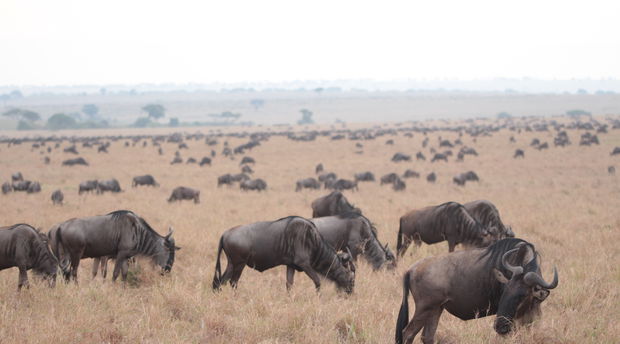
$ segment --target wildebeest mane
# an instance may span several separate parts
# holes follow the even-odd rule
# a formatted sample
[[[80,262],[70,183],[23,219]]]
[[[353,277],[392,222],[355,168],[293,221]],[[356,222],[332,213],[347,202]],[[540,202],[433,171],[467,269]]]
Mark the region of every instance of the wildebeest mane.
[[[436,207],[436,209],[439,213],[437,217],[439,223],[437,224],[441,227],[448,225],[449,227],[443,227],[446,228],[456,228],[458,234],[459,242],[471,244],[475,244],[481,240],[483,228],[482,225],[467,211],[463,205],[455,202],[446,202]]]
[[[500,233],[504,233],[506,230],[504,225],[499,215],[499,212],[495,206],[489,202],[485,202],[483,207],[479,207],[480,211],[477,212],[480,222],[491,226],[495,226]]]

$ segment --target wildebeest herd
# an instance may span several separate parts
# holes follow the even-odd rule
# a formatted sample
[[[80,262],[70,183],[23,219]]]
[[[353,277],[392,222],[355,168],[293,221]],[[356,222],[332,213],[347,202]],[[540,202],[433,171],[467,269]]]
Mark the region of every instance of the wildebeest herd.
[[[432,343],[443,310],[465,320],[497,314],[494,326],[496,333],[507,334],[517,324],[531,322],[540,312],[540,304],[558,284],[558,274],[555,268],[551,281],[544,279],[540,266],[539,254],[534,244],[522,239],[501,221],[497,207],[487,200],[476,200],[461,204],[450,201],[408,211],[401,216],[395,241],[397,245],[394,253],[385,243],[386,239],[362,210],[349,202],[341,190],[353,191],[378,179],[381,185],[391,185],[394,191],[404,191],[407,178],[419,178],[421,174],[411,169],[377,176],[371,171],[358,172],[350,179],[339,178],[334,172],[326,172],[322,163],[315,167],[315,176],[300,179],[294,183],[295,191],[301,192],[305,189],[332,191],[311,202],[312,217],[288,216],[277,220],[257,222],[231,228],[222,234],[218,243],[212,287],[218,291],[226,282],[236,287],[246,265],[260,272],[281,265],[286,266],[286,289],[292,288],[295,271],[304,272],[319,290],[323,278],[334,282],[337,289],[354,294],[358,260],[360,256],[376,271],[393,270],[412,242],[418,245],[447,241],[449,254],[421,259],[406,271],[402,280],[403,298],[396,325],[396,343],[410,343],[421,330],[423,342]],[[53,225],[46,234],[24,223],[0,229],[0,270],[15,266],[19,269],[18,289],[28,285],[26,270],[31,269],[54,285],[57,273],[76,281],[80,259],[96,258],[95,269],[109,259],[115,259],[112,279],[126,279],[130,259],[135,256],[146,256],[165,273],[172,271],[178,248],[172,236],[172,228],[167,235],[159,235],[142,217],[131,211],[119,210],[108,214],[71,219]],[[241,190],[268,190],[264,179],[250,177],[254,169],[260,170],[260,164],[246,156],[241,162],[241,172],[222,175],[217,180],[217,187],[238,183]],[[89,180],[79,184],[78,194],[89,193],[123,192],[118,181],[113,179]],[[200,203],[200,191],[187,187],[175,187],[167,201],[191,200]],[[462,160],[465,155],[478,156],[464,145],[459,152],[460,159],[452,160],[447,152],[431,154],[435,164]],[[159,186],[154,177],[149,174],[133,177],[132,187]],[[454,176],[455,189],[479,178],[473,170]],[[7,193],[23,189],[20,172],[7,186]],[[462,130],[474,137],[493,132],[493,128]],[[61,189],[52,192],[52,202],[62,204],[65,198]],[[415,302],[415,313],[409,322],[408,297],[410,292]],[[226,149],[222,154],[228,157],[243,153],[247,148]],[[312,140],[313,132],[288,138],[297,141]],[[450,148],[460,144],[442,138],[439,147]],[[394,161],[400,163],[410,161],[412,157],[402,153]],[[564,134],[559,136],[560,148],[570,144]],[[354,132],[349,135],[377,135],[377,132]],[[265,142],[265,137],[257,135],[249,142]],[[221,269],[222,252],[226,256],[227,266]],[[429,182],[436,180],[436,174],[426,176]],[[590,135],[587,142],[597,142]],[[108,140],[100,146],[110,147]],[[459,244],[464,248],[454,251]]]

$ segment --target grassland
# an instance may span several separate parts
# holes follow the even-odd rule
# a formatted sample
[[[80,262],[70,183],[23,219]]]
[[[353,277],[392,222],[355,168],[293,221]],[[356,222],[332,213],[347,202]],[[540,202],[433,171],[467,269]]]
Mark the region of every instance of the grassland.
[[[164,155],[158,155],[154,146],[124,147],[124,141],[113,142],[107,155],[79,146],[80,155],[91,164],[87,167],[62,167],[60,162],[73,156],[56,149],[45,155],[27,145],[0,146],[0,181],[8,180],[12,172],[21,171],[27,179],[41,181],[43,192],[35,194],[14,193],[0,196],[0,216],[3,225],[25,222],[43,229],[70,218],[102,214],[119,209],[129,209],[144,217],[160,234],[174,226],[177,245],[182,246],[171,274],[163,277],[143,263],[138,288],[90,278],[91,260],[82,260],[79,285],[60,283],[54,290],[34,282],[30,289],[16,293],[17,269],[0,271],[0,343],[391,343],[402,295],[401,276],[412,263],[426,256],[447,253],[446,243],[410,249],[394,272],[375,272],[364,262],[359,261],[355,293],[350,297],[339,295],[328,281],[318,295],[308,277],[299,273],[291,294],[285,291],[285,267],[280,267],[261,273],[246,268],[236,291],[226,288],[216,295],[211,290],[218,236],[231,226],[292,215],[311,216],[310,202],[326,191],[293,192],[295,180],[314,175],[314,166],[320,162],[341,177],[352,178],[354,173],[368,170],[379,176],[412,168],[423,175],[435,170],[439,180],[433,185],[422,179],[408,179],[406,191],[398,193],[378,183],[361,183],[358,192],[346,192],[346,196],[376,224],[381,241],[395,246],[399,216],[411,209],[451,200],[461,202],[484,198],[496,203],[504,220],[519,236],[535,244],[542,255],[544,276],[549,279],[552,265],[558,266],[560,283],[543,305],[544,317],[531,328],[503,338],[496,335],[492,328],[493,317],[464,322],[444,312],[436,337],[442,343],[616,343],[620,341],[620,255],[619,176],[608,175],[607,166],[620,167],[620,158],[608,155],[620,142],[620,131],[599,134],[600,146],[585,147],[577,145],[581,131],[569,130],[572,146],[539,151],[528,148],[533,137],[552,142],[552,133],[513,133],[505,129],[488,137],[462,137],[463,143],[478,150],[479,157],[466,156],[465,161],[391,163],[390,158],[396,152],[414,154],[421,149],[424,135],[385,137],[363,142],[363,154],[355,154],[354,141],[331,141],[324,136],[306,144],[275,136],[248,154],[257,160],[254,176],[265,179],[269,186],[265,193],[242,192],[238,188],[216,187],[216,176],[239,171],[240,156],[233,161],[220,155],[225,139],[233,147],[247,140],[235,138],[220,139],[212,168],[193,165],[169,165],[177,146],[171,143],[163,144]],[[77,196],[78,183],[88,179],[106,179],[117,178],[125,191],[118,194]],[[201,204],[188,202],[169,204],[165,201],[174,187],[181,185],[201,189]],[[183,158],[207,156],[211,148],[202,141],[188,141],[189,150],[180,150]],[[131,188],[131,177],[147,173],[154,175],[161,188]],[[474,169],[482,181],[459,187],[450,181],[455,174]],[[59,188],[66,194],[64,206],[52,206],[50,193]],[[431,147],[438,147],[437,136],[454,141],[458,134],[445,132],[429,134]],[[525,148],[525,159],[512,159],[515,148]],[[45,165],[42,157],[50,155],[51,165]],[[87,135],[117,132],[89,131]],[[396,142],[393,146],[384,144],[390,138]],[[509,143],[509,136],[514,135],[517,143]]]

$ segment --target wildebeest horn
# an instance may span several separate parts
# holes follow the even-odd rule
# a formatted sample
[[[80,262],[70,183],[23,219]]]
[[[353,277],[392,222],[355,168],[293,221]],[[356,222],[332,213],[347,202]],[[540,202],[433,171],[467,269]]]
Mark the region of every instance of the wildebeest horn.
[[[502,264],[507,270],[511,271],[513,277],[519,274],[523,273],[523,268],[520,266],[514,266],[507,262],[507,259],[509,255],[519,250],[519,248],[515,248],[505,253],[504,254],[502,258]]]
[[[172,226],[169,226],[169,231],[167,235],[166,234],[166,239],[169,239],[173,233],[174,232],[174,228],[173,230]]]
[[[535,272],[528,272],[524,277],[524,282],[530,286],[537,285],[543,288],[548,289],[553,289],[557,287],[558,283],[558,275],[556,267],[554,265],[554,278],[551,283],[547,283],[542,277],[542,276]]]

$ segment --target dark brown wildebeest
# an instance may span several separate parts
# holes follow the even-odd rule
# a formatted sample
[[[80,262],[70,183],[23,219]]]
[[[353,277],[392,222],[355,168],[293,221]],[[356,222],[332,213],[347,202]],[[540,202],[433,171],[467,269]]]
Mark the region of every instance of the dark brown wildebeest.
[[[515,235],[511,227],[503,224],[497,207],[491,202],[487,200],[477,200],[462,204],[465,208],[478,222],[489,230],[492,235],[496,235],[498,239],[502,239],[515,236]]]
[[[392,161],[394,162],[409,161],[411,160],[411,157],[408,155],[401,153],[395,153],[391,160]]]
[[[256,164],[255,159],[251,158],[253,157],[246,156],[244,157],[243,157],[239,165],[248,164]]]
[[[160,235],[142,218],[131,211],[120,210],[105,215],[72,219],[57,225],[55,232],[55,242],[54,249],[57,254],[61,254],[70,259],[70,276],[66,275],[65,279],[71,277],[77,282],[77,272],[81,258],[96,258],[113,256],[116,260],[113,275],[113,280],[117,279],[118,275],[122,273],[122,280],[126,281],[127,275],[128,259],[135,256],[146,256],[151,258],[154,264],[158,265],[166,272],[170,271],[174,263],[176,247],[172,235],[173,231],[171,227],[165,237]]]
[[[416,160],[421,160],[425,161],[426,159],[423,153],[421,152],[417,152],[416,156]]]
[[[435,206],[431,206],[411,211],[401,217],[397,240],[397,251],[400,256],[403,255],[412,241],[418,246],[423,242],[427,244],[432,244],[448,240],[449,252],[453,252],[456,245],[461,243],[470,246],[481,247],[485,247],[497,240],[488,229],[478,222],[461,204],[454,202],[448,202]]]
[[[8,182],[4,182],[2,185],[2,193],[5,194],[9,193],[13,190],[11,184]]]
[[[413,170],[409,169],[408,169],[404,172],[403,177],[404,178],[419,178],[420,176],[421,175],[417,172]]]
[[[402,181],[398,176],[396,180],[394,180],[392,187],[394,191],[402,191],[406,189],[406,183],[403,181]]]
[[[159,187],[159,185],[155,180],[153,176],[149,174],[145,175],[139,176],[137,176],[133,178],[132,183],[132,187],[135,187],[141,185],[145,185],[150,186]]]
[[[25,286],[27,289],[29,285],[27,274],[27,270],[33,269],[36,274],[41,276],[48,281],[50,288],[55,285],[56,276],[58,265],[58,261],[49,248],[47,241],[47,237],[43,235],[30,225],[24,224],[16,224],[16,225],[0,228],[0,270],[15,267],[19,268],[18,290]]]
[[[329,244],[337,251],[345,251],[351,254],[353,261],[357,261],[357,256],[362,254],[375,271],[384,267],[391,269],[396,268],[396,258],[387,245],[382,246],[377,237],[377,231],[370,221],[362,215],[358,213],[346,213],[340,215],[308,219],[313,222],[324,239]]]
[[[524,151],[521,149],[516,149],[514,154],[513,158],[516,158],[514,159],[521,157],[519,158],[524,158]]]
[[[199,195],[200,197],[200,191],[198,190],[187,187],[179,186],[173,190],[171,195],[168,200],[168,202],[178,201],[185,200],[193,200],[195,204],[200,202]]]
[[[51,199],[54,205],[62,205],[64,199],[64,195],[60,189],[56,189],[51,195]]]
[[[178,155],[176,155],[173,159],[170,164],[172,165],[175,164],[179,164],[183,163],[183,159]]]
[[[267,186],[267,184],[263,179],[257,178],[259,179],[249,180],[245,180],[240,183],[240,189],[245,191],[252,190],[261,191],[266,190]]]
[[[64,166],[68,166],[81,165],[88,166],[88,164],[84,158],[78,157],[79,158],[70,159],[63,161],[62,164]]]
[[[30,184],[25,192],[29,193],[36,193],[41,192],[41,187],[39,182],[36,181],[31,183]]]
[[[395,180],[399,178],[397,173],[390,173],[385,175],[380,178],[380,185],[389,184],[395,183],[394,182]]]
[[[186,164],[193,164],[197,163],[197,160],[195,158],[191,157],[188,160],[187,158]]]
[[[369,171],[365,171],[367,172],[356,173],[354,176],[356,182],[363,181],[375,181],[375,178],[373,173]]]
[[[448,161],[447,156],[446,154],[442,153],[436,153],[431,160],[431,162],[434,162],[440,160],[444,160],[446,162]]]
[[[608,169],[608,174],[611,175],[615,175],[616,171],[616,168],[613,166],[609,166]],[[4,193],[4,188],[3,191]]]
[[[63,149],[63,152],[67,153],[78,154],[78,152],[75,145],[73,145]]]
[[[27,191],[30,186],[32,183],[31,181],[27,180],[23,181],[14,182],[12,183],[12,187],[13,191]]]
[[[243,165],[241,169],[241,172],[245,174],[250,174],[254,173],[254,172],[250,166],[248,165]]]
[[[465,185],[467,181],[479,181],[479,179],[476,173],[472,171],[467,171],[469,172],[462,173],[454,177],[453,178],[453,182],[458,185],[463,186]]]
[[[11,175],[12,182],[24,181],[23,176],[21,172],[16,172]]]
[[[347,190],[358,190],[358,186],[356,181],[354,181],[343,179],[338,179],[338,180],[334,182],[331,186],[332,189],[340,191]]]
[[[86,181],[79,184],[79,189],[78,194],[82,194],[84,192],[96,191],[98,182],[97,180],[88,180],[90,181]]]
[[[232,185],[233,181],[232,179],[232,175],[228,173],[228,174],[223,175],[218,177],[218,182],[217,186],[219,187],[224,184],[228,185]]]
[[[102,194],[106,192],[107,191],[115,193],[122,192],[119,182],[115,179],[114,178],[109,180],[99,181],[97,183],[97,192],[98,194]]]
[[[609,154],[613,156],[614,155],[619,155],[620,153],[620,147],[615,147],[611,153]]]
[[[543,279],[537,252],[532,244],[520,239],[509,238],[499,241],[489,247],[455,252],[447,255],[426,258],[415,263],[403,276],[403,297],[396,326],[395,340],[397,344],[411,344],[419,331],[423,329],[422,338],[423,343],[434,343],[434,337],[440,317],[444,309],[462,320],[466,320],[495,315],[494,329],[500,336],[511,332],[515,321],[526,326],[541,315],[540,305],[558,284],[558,274],[554,266],[554,280],[549,284]],[[413,296],[415,304],[415,314],[409,323],[408,300],[409,292]]]
[[[548,149],[549,147],[548,143],[546,142],[545,142],[541,144],[537,147],[535,148],[538,149],[540,151],[544,149]]]
[[[271,222],[260,222],[234,227],[223,233],[219,241],[215,271],[212,288],[217,290],[230,280],[231,285],[235,287],[246,265],[261,272],[280,265],[287,265],[287,291],[293,284],[293,278],[295,270],[305,272],[313,281],[318,291],[321,284],[320,275],[334,281],[339,289],[349,293],[353,292],[355,275],[353,263],[349,254],[338,254],[325,240],[318,231],[313,223],[306,219],[295,216],[291,216]],[[220,264],[220,257],[223,250],[229,263],[222,275]]]
[[[246,181],[251,179],[247,174],[243,173],[239,173],[239,174],[232,175],[231,178],[232,182],[241,182]]]
[[[337,215],[350,212],[355,212],[361,214],[362,212],[360,209],[353,206],[340,191],[334,191],[329,194],[325,196],[320,197],[314,200],[311,205],[313,212],[312,217],[314,218]]]
[[[428,181],[426,182],[435,183],[437,178],[435,173],[433,171],[432,173],[428,174],[426,178],[427,180]]]
[[[315,174],[318,174],[324,171],[324,168],[322,163],[318,163],[320,164],[316,165],[315,170]]]
[[[336,180],[338,179],[336,174],[332,172],[328,173],[325,173],[318,176],[319,183],[320,182],[325,182],[328,180],[333,179],[331,180]]]
[[[321,185],[317,179],[313,178],[307,178],[299,180],[296,183],[296,187],[295,191],[297,192],[304,188],[315,189],[320,189]]]

